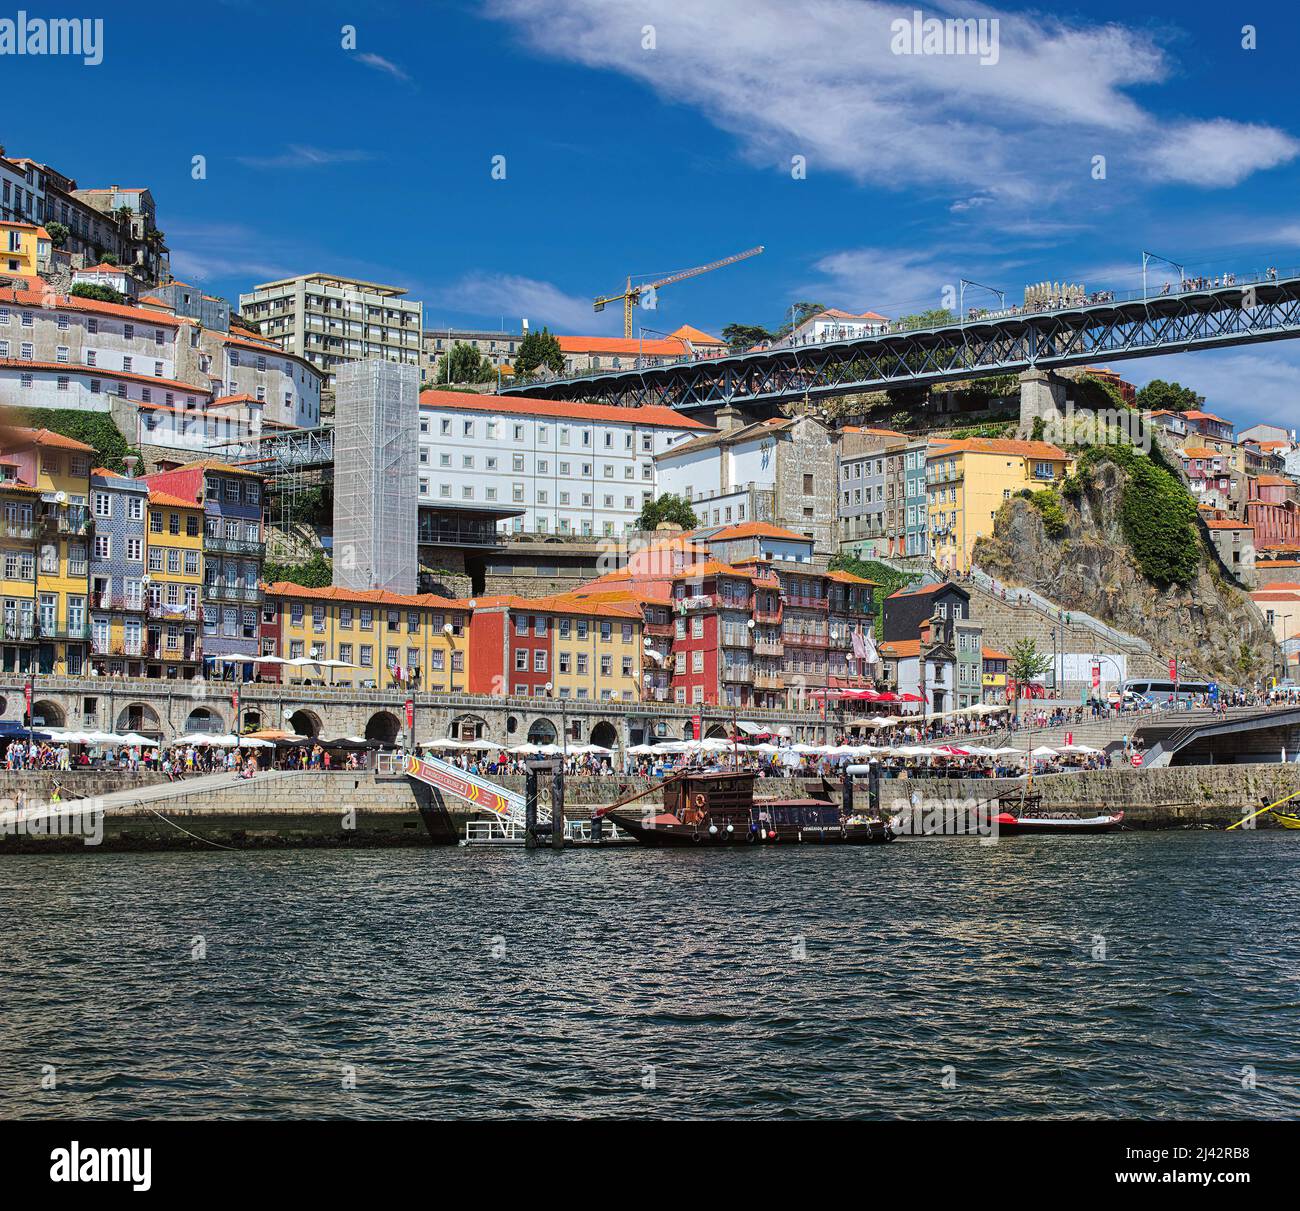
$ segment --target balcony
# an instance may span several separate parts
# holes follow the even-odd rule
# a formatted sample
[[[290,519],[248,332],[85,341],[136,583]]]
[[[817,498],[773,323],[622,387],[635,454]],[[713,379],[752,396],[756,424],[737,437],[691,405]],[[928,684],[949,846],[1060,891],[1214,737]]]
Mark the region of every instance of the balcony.
[[[55,622],[47,623],[41,622],[38,628],[39,638],[43,639],[80,640],[87,640],[90,636],[90,626],[84,623],[76,626],[61,625]]]
[[[417,545],[459,547],[467,546],[488,547],[503,547],[510,536],[497,530],[496,523],[492,521],[481,525],[472,524],[441,526],[422,526],[418,528]]]
[[[172,661],[194,662],[201,659],[201,649],[194,645],[179,647],[169,647],[161,643],[145,643],[143,654],[145,659],[158,659]]]
[[[755,672],[753,679],[753,684],[756,689],[775,690],[785,689],[785,682],[782,674],[773,672]]]
[[[91,654],[98,656],[129,657],[141,657],[144,653],[144,645],[142,641],[128,643],[118,640],[103,641],[96,639],[92,639],[91,646]]]
[[[781,641],[761,640],[756,640],[753,645],[753,653],[757,656],[781,657],[784,652],[784,646]]]
[[[756,607],[753,612],[753,616],[756,624],[779,624],[782,617],[782,612],[779,606],[774,610],[766,610]]]
[[[754,676],[753,665],[746,663],[724,663],[722,670],[722,680],[732,682],[751,682]]]
[[[15,539],[22,539],[29,540],[35,537],[37,532],[37,527],[34,521],[21,522],[21,521],[0,520],[0,537]]]
[[[799,596],[790,595],[783,597],[784,606],[791,607],[824,610],[828,610],[828,602],[826,598]]]
[[[168,621],[180,621],[197,622],[199,618],[199,610],[197,606],[185,606],[162,603],[149,603],[146,611],[149,618]]]
[[[47,535],[83,536],[92,533],[94,526],[93,520],[85,510],[77,509],[60,510],[43,514],[39,519],[38,526],[40,533]]]
[[[244,555],[262,558],[265,551],[265,543],[260,541],[253,541],[213,536],[205,536],[203,546],[205,552],[214,554],[231,555]]]
[[[748,649],[753,646],[752,638],[747,629],[743,631],[733,630],[729,632],[724,631],[721,641],[721,646],[725,648],[735,648]]]
[[[253,603],[262,601],[262,592],[259,588],[214,583],[204,585],[203,592],[204,599],[210,601],[235,602],[248,602]]]
[[[13,641],[29,642],[36,640],[36,628],[33,622],[20,623],[4,623],[2,630],[2,636],[4,640]]]
[[[829,644],[829,637],[824,634],[800,633],[787,633],[783,633],[783,643],[787,646],[806,648],[827,648]]]
[[[646,637],[672,639],[675,635],[675,625],[669,621],[668,623],[645,623],[643,629]]]
[[[715,594],[702,594],[693,596],[675,599],[675,605],[683,611],[688,612],[699,610],[717,608],[721,603],[720,598]]]
[[[120,594],[114,594],[102,593],[91,597],[91,608],[97,610],[131,612],[143,612],[147,609],[145,601],[141,598],[130,597]]]

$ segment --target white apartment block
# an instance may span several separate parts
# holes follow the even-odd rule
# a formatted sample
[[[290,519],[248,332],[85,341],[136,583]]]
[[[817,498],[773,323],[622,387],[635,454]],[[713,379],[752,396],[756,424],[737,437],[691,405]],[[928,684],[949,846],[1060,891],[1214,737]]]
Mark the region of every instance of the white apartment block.
[[[617,537],[632,529],[645,501],[656,495],[655,456],[680,439],[710,432],[707,426],[661,406],[630,408],[574,402],[517,399],[428,389],[420,395],[418,486],[420,504],[444,507],[498,505],[524,509],[523,514],[499,525],[502,530],[583,537]]]
[[[335,367],[345,363],[376,358],[419,367],[422,353],[422,303],[405,298],[403,289],[330,274],[314,273],[262,284],[240,297],[240,314],[257,323],[261,335],[276,342],[281,348],[311,362],[325,376],[325,388],[333,389]]]
[[[114,304],[44,291],[11,290],[0,292],[0,404],[111,413],[129,440],[190,451],[206,449],[211,443],[258,435],[263,424],[314,428],[320,421],[321,374],[309,363],[286,353],[273,344],[210,329],[161,309]]]

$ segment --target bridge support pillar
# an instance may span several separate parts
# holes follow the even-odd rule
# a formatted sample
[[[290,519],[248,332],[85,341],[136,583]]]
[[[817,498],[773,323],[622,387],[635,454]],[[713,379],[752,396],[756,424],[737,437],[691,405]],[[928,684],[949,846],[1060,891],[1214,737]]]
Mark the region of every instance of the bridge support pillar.
[[[1047,440],[1060,441],[1064,434],[1066,384],[1046,370],[1030,370],[1020,374],[1020,434],[1025,437],[1031,437],[1035,427],[1035,420],[1041,418],[1046,428],[1044,436]]]

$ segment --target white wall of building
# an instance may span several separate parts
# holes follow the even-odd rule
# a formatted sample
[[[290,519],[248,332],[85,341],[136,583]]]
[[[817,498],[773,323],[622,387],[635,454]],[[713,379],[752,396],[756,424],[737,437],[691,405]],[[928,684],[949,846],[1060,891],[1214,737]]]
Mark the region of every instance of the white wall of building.
[[[687,431],[636,423],[632,409],[627,423],[571,417],[541,416],[421,403],[419,451],[419,503],[447,507],[496,505],[525,508],[523,516],[501,524],[502,529],[582,536],[619,536],[632,527],[647,497],[657,496],[654,455],[667,448],[671,438]]]

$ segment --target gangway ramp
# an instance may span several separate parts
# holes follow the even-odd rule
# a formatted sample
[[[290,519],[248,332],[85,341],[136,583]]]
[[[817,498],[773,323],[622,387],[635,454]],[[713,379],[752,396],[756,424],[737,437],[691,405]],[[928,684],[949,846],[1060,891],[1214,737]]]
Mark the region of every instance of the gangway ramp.
[[[406,759],[404,770],[407,776],[425,783],[443,792],[452,794],[489,813],[501,821],[522,827],[525,823],[525,799],[523,795],[504,788],[475,773],[461,769],[438,758],[409,755]],[[538,822],[549,822],[549,810],[538,803]]]

